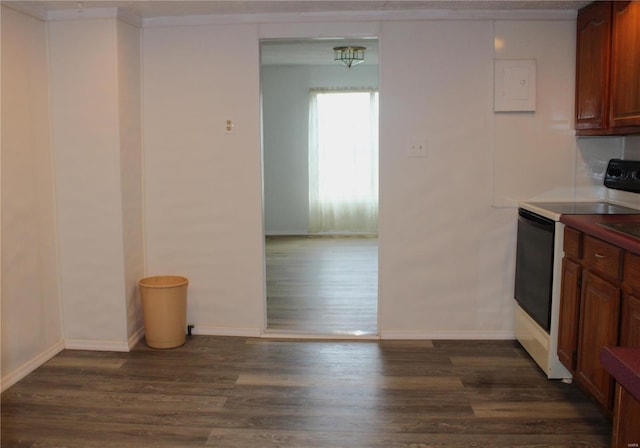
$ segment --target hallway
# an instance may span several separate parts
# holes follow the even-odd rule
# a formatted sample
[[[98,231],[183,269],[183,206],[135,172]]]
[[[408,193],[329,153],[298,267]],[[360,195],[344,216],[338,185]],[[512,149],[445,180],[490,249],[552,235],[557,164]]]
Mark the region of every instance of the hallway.
[[[377,335],[378,241],[375,237],[287,237],[266,237],[267,317],[267,332],[342,335]]]

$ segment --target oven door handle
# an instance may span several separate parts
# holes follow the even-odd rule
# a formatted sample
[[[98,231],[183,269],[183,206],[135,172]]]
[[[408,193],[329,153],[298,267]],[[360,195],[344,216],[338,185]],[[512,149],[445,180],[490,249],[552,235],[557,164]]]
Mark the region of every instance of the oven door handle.
[[[519,209],[519,215],[518,220],[526,222],[540,228],[552,231],[555,225],[553,220],[544,217],[524,209]]]

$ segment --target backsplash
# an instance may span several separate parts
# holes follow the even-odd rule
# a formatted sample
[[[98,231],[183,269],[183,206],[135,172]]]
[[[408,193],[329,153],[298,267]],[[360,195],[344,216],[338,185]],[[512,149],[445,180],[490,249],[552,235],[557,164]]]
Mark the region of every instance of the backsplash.
[[[609,199],[608,193],[610,191],[603,185],[604,177],[609,160],[613,158],[623,158],[624,137],[580,137],[576,139],[575,184],[575,200],[580,201],[605,200]]]
[[[608,189],[608,195],[607,199],[614,202],[634,208],[640,209],[640,194]],[[630,136],[622,138],[622,153],[621,158],[627,160],[640,160],[640,136]]]
[[[640,210],[640,194],[609,189],[603,186],[603,181],[609,159],[618,158],[629,160],[640,160],[640,136],[628,136],[626,137],[581,137],[577,139],[576,166],[576,191],[576,200],[607,200]]]
[[[633,136],[629,136],[624,138],[624,148],[623,150],[625,159],[629,159],[640,160],[640,135],[635,135]]]

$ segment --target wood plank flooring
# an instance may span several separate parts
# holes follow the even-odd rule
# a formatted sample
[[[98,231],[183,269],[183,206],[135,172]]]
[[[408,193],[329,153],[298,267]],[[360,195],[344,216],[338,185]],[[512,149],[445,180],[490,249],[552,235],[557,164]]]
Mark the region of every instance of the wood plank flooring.
[[[1,395],[1,447],[138,448],[152,447],[365,448],[506,447],[609,447],[611,424],[598,408],[576,386],[547,380],[518,344],[510,341],[331,341],[193,336],[179,349],[153,350],[140,343],[129,353],[74,351],[66,350]]]
[[[367,237],[266,237],[267,316],[267,331],[337,335],[377,335],[377,304],[378,272],[377,238]]]

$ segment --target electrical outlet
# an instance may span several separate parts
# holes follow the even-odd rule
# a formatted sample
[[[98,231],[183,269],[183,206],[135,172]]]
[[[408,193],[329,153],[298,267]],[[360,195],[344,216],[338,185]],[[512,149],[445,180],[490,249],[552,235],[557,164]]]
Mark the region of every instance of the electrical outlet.
[[[407,155],[410,157],[427,157],[427,144],[426,139],[413,139],[407,143]]]

